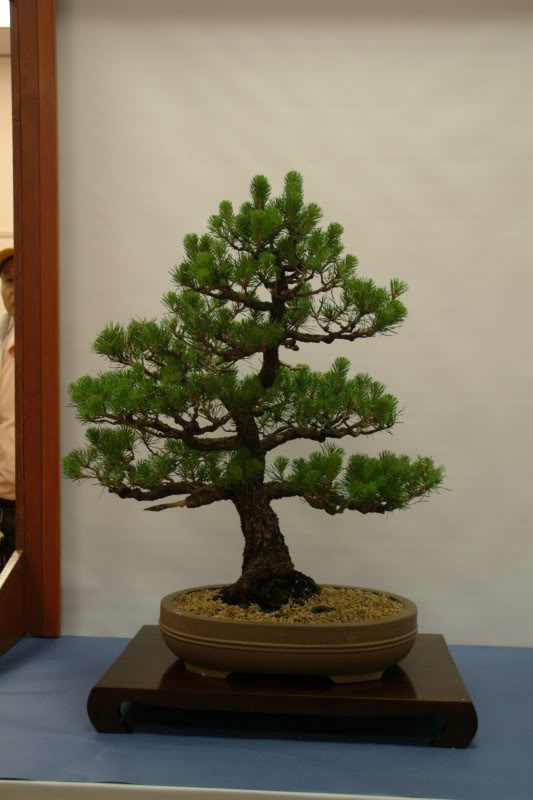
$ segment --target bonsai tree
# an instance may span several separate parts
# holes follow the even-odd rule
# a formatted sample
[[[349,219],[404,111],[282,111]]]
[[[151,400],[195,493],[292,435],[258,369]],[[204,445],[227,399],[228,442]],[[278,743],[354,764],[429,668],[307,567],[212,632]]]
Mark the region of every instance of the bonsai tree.
[[[284,350],[298,351],[302,344],[325,345],[393,332],[407,316],[401,298],[407,289],[405,282],[393,278],[385,289],[357,275],[357,258],[343,252],[341,224],[320,228],[321,210],[315,203],[305,204],[301,174],[288,172],[281,197],[270,199],[271,187],[264,175],[252,178],[249,200],[236,211],[227,200],[208,221],[208,233],[184,236],[184,261],[171,272],[175,289],[163,296],[166,313],[161,320],[132,320],[126,325],[108,324],[92,345],[114,368],[95,377],[84,376],[70,386],[70,396],[81,422],[93,424],[86,432],[87,445],[68,454],[63,463],[64,476],[77,481],[94,480],[118,497],[149,503],[148,511],[194,508],[228,500],[235,506],[245,540],[241,576],[220,595],[226,603],[246,606],[254,602],[265,610],[275,610],[291,599],[302,602],[320,590],[314,580],[295,569],[272,502],[293,496],[332,516],[350,511],[379,514],[407,507],[411,501],[429,494],[440,485],[444,471],[425,456],[415,460],[383,451],[376,459],[360,453],[346,458],[337,440],[391,430],[398,418],[397,400],[367,374],[350,375],[349,360],[337,357],[326,372],[313,371],[308,365],[289,365],[282,360]],[[321,446],[307,458],[291,458],[274,452],[294,440],[308,439]]]

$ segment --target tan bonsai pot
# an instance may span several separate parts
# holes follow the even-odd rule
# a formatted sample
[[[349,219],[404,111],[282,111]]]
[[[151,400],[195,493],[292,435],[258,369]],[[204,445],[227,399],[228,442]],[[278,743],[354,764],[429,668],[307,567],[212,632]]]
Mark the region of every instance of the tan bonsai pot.
[[[337,683],[366,681],[379,679],[385,670],[402,660],[413,647],[417,633],[417,608],[412,601],[394,594],[379,592],[402,602],[404,607],[399,613],[377,620],[349,623],[295,623],[245,622],[204,617],[180,610],[174,601],[181,595],[201,589],[217,589],[221,586],[201,586],[168,595],[161,600],[160,630],[168,647],[182,659],[186,668],[206,676],[224,678],[233,673],[314,675],[328,676]]]

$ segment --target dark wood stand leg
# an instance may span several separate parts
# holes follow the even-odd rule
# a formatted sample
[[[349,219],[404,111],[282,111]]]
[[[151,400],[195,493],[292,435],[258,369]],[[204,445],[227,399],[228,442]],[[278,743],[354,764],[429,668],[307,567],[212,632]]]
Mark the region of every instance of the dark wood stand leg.
[[[442,731],[430,743],[443,747],[467,747],[477,731],[477,714],[442,635],[420,634],[412,651],[399,665],[387,671],[381,680],[352,684],[334,684],[327,679],[289,676],[232,675],[227,679],[206,678],[188,671],[163,642],[157,626],[144,626],[90,692],[88,700],[88,714],[97,732],[124,733],[131,729],[122,717],[121,706],[125,701],[164,709],[176,709],[201,715],[245,714],[247,719],[266,720],[274,714],[290,722],[301,721],[303,729],[312,718],[326,733],[334,721],[342,723],[345,730],[356,729],[361,722],[379,724],[380,732],[386,732],[388,724],[394,734],[402,733],[402,720],[442,719]]]
[[[123,702],[127,702],[129,698],[129,694],[126,690],[124,698],[120,699],[120,693],[115,690],[108,692],[102,687],[94,687],[91,691],[88,698],[87,707],[89,717],[93,725],[98,732],[117,733],[127,733],[131,732],[131,728],[125,721],[122,716],[121,706]]]
[[[478,725],[477,713],[472,703],[462,705],[457,709],[448,708],[444,717],[444,727],[439,736],[431,742],[434,746],[456,748],[465,748],[470,744],[475,735]]]

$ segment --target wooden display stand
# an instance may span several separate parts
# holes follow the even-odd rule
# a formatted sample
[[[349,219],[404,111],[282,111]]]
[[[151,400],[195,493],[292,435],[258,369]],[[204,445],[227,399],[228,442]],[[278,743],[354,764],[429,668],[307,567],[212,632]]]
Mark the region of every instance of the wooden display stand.
[[[98,732],[123,733],[132,730],[122,716],[121,704],[126,702],[185,712],[215,720],[231,713],[234,727],[237,714],[247,722],[256,721],[259,731],[273,714],[294,728],[295,724],[307,732],[312,721],[315,731],[326,733],[334,729],[358,735],[362,730],[397,735],[412,730],[413,720],[420,724],[427,720],[438,726],[438,733],[432,737],[431,744],[444,747],[467,747],[477,731],[476,711],[443,637],[431,634],[419,634],[413,650],[399,665],[388,670],[381,680],[364,683],[334,685],[328,678],[283,676],[233,675],[224,680],[204,677],[187,671],[163,641],[157,626],[143,626],[91,691],[88,700],[88,712],[92,723]]]

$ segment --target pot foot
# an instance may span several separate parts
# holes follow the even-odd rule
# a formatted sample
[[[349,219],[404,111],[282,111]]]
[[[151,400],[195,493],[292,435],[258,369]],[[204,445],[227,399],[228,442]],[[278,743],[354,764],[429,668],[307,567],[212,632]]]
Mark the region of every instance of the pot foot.
[[[335,684],[352,683],[359,683],[378,680],[382,677],[384,670],[381,671],[356,675],[330,675],[328,676]]]
[[[183,663],[185,668],[189,671],[200,675],[206,677],[221,679],[226,679],[231,672],[220,670],[212,669],[195,665],[189,663],[184,661]]]

